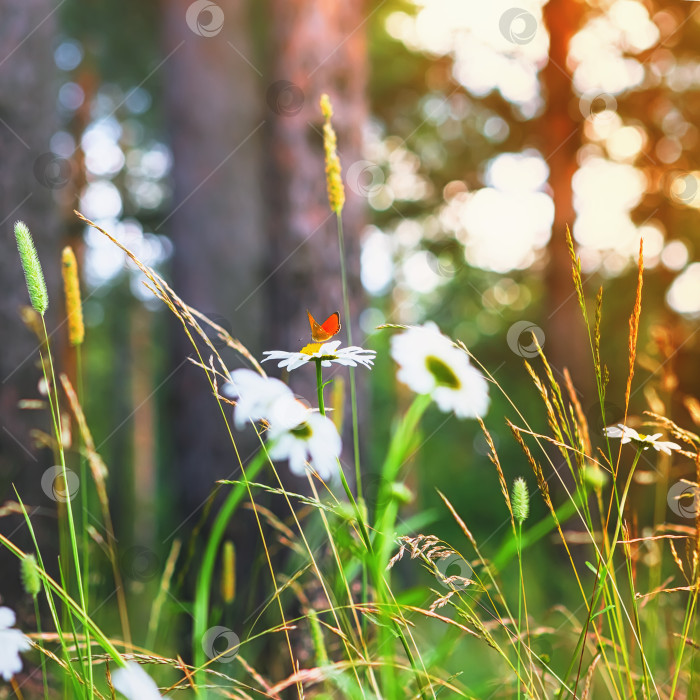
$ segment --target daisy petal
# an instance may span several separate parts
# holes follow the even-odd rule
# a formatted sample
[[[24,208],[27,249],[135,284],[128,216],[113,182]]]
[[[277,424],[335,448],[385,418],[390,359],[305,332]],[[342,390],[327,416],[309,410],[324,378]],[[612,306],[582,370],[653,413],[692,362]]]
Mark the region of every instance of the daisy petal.
[[[470,418],[485,415],[489,407],[488,384],[482,373],[471,365],[468,354],[455,346],[451,339],[441,333],[435,324],[427,323],[421,327],[413,327],[402,333],[393,337],[391,341],[391,354],[399,366],[396,378],[419,394],[429,394],[443,412],[454,412],[458,418]]]
[[[16,618],[15,613],[10,608],[4,607],[0,607],[0,677],[9,682],[13,676],[22,671],[22,660],[18,653],[31,649],[31,644],[29,640],[20,630],[11,627],[15,624]]]

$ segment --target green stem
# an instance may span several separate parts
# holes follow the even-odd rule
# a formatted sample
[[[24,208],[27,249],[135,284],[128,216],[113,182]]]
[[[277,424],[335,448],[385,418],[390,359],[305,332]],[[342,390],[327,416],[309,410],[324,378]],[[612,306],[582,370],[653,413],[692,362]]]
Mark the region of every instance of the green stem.
[[[417,666],[413,655],[403,632],[399,626],[397,621],[394,619],[392,623],[395,633],[401,642],[414,674],[420,695],[423,700],[427,700],[420,673],[420,670]]]
[[[606,584],[606,579],[611,567],[623,518],[624,509],[634,473],[644,447],[639,446],[627,479],[618,508],[618,516],[614,535],[610,542],[610,550],[607,559],[597,577],[594,586],[594,592],[586,622],[581,633],[574,654],[564,677],[564,683],[560,689],[558,696],[561,697],[566,685],[566,681],[571,673],[579,655],[583,658],[583,649],[589,626]],[[578,682],[574,690],[575,696]]]
[[[45,656],[42,651],[40,655],[44,693],[45,700],[48,700],[48,687],[46,671]],[[42,632],[40,614],[37,595],[33,595],[33,599],[35,611],[37,630],[40,640],[42,636]],[[41,643],[43,648],[43,640],[42,638]]]
[[[71,547],[74,563],[80,603],[83,615],[87,618],[88,614],[86,607],[83,586],[83,581],[74,520],[70,496],[67,492],[68,487],[66,463],[62,440],[60,408],[55,374],[45,321],[42,314],[42,325],[44,330],[46,351],[49,363],[51,382],[49,383],[42,357],[42,367],[44,371],[45,380],[49,388],[48,394],[53,421],[55,438],[57,442],[61,468],[67,497],[65,503],[71,543]],[[89,646],[87,648],[88,666],[92,665],[91,650]],[[89,689],[89,698],[94,697],[92,684]]]
[[[210,595],[212,588],[212,580],[216,557],[228,523],[243,497],[247,492],[249,481],[255,477],[267,460],[267,453],[262,449],[256,455],[251,465],[243,475],[243,481],[239,482],[226,498],[215,520],[211,530],[197,578],[193,615],[194,619],[193,632],[193,641],[195,665],[198,669],[206,665],[202,641],[208,627]]]
[[[75,696],[81,693],[77,673],[72,660],[73,654],[68,651],[68,646],[59,617],[58,609],[49,585],[44,585],[44,590],[49,608],[60,643],[68,673],[63,675],[63,695],[68,699],[68,680],[72,682]],[[40,572],[45,571],[43,561],[34,529],[21,497],[14,486],[15,494],[33,543],[37,561],[36,569]],[[22,560],[27,555],[17,547],[0,533],[0,542]],[[61,610],[66,610],[64,601],[64,606]],[[64,626],[68,627],[66,622]]]
[[[324,402],[323,391],[322,368],[320,359],[315,359],[316,368],[317,390],[318,396],[319,412],[324,416],[326,415]]]
[[[574,515],[585,499],[586,490],[582,493],[577,489],[571,499],[567,500],[555,510],[556,521],[550,514],[521,534],[520,546],[522,550],[533,545],[551,532],[556,528],[556,522],[564,522]],[[499,548],[491,564],[496,571],[502,572],[513,556],[518,554],[518,544],[509,539]]]
[[[342,468],[342,466],[339,462],[339,472],[342,484],[349,501],[352,505],[359,525],[361,529],[361,533],[367,549],[371,551],[371,544],[368,531],[361,512],[353,495]],[[320,415],[326,415],[323,394],[323,382],[321,360],[315,359],[316,369],[317,389],[319,408]]]
[[[126,667],[126,662],[107,636],[100,629],[90,617],[86,616],[80,605],[70,596],[68,592],[45,571],[33,530],[30,530],[36,553],[38,562],[35,568],[42,580],[46,591],[52,590],[66,605],[83,626],[90,629],[94,638],[104,650],[121,667]],[[0,532],[0,543],[9,551],[20,560],[27,558],[27,554]],[[59,638],[63,639],[63,633],[58,624],[58,618],[54,614],[54,620]],[[20,503],[25,520],[29,522],[25,506]],[[51,597],[47,596],[53,612],[55,612],[55,606],[51,601]],[[66,663],[70,667],[70,656]],[[68,648],[63,640],[62,647]]]
[[[78,451],[80,462],[81,508],[81,533],[84,597],[86,615],[89,608],[89,544],[88,523],[89,501],[87,461],[82,449],[82,435],[78,430]],[[75,347],[76,355],[76,372],[78,388],[78,403],[83,406],[84,390],[81,345]],[[92,663],[87,666],[90,686],[92,688],[94,680]],[[85,642],[89,653],[91,642],[89,630],[85,629]]]
[[[522,563],[522,522],[518,522],[517,545],[517,552],[519,567],[518,609],[518,626],[517,633],[518,637],[517,648],[517,675],[516,680],[518,687],[517,693],[519,699],[521,696],[521,682],[520,678],[521,662],[521,635],[522,613],[523,582]]]
[[[426,395],[417,395],[393,435],[381,472],[381,482],[377,496],[377,504],[374,515],[374,532],[372,566],[372,573],[379,607],[382,612],[394,607],[398,616],[401,616],[400,609],[393,599],[390,580],[391,572],[387,567],[394,541],[394,529],[398,511],[398,504],[391,494],[391,487],[407,457],[414,442],[419,422],[431,399]],[[383,689],[387,698],[397,697],[396,677],[391,666],[383,663],[381,671]],[[378,632],[378,649],[393,648],[394,636],[385,625],[379,625]],[[399,635],[405,650],[408,643]],[[422,693],[419,675],[416,675],[418,686]]]
[[[362,493],[362,488],[359,443],[359,431],[356,392],[355,372],[353,367],[349,369],[352,416],[354,461],[355,463],[355,474],[357,490],[358,495]],[[344,237],[342,219],[339,213],[337,216],[337,222],[340,258],[342,291],[343,295],[344,314],[347,325],[347,331],[348,345],[353,346],[352,333],[352,324],[350,312],[345,255]]]
[[[690,627],[693,620],[695,607],[697,601],[698,591],[697,584],[688,599],[683,627],[683,632],[675,663],[675,668],[671,690],[669,696],[669,700],[673,700],[681,669],[682,660]]]
[[[398,515],[398,505],[391,493],[392,486],[401,468],[409,456],[408,452],[414,444],[415,435],[421,418],[431,401],[430,395],[417,395],[399,425],[392,438],[381,472],[381,481],[377,495],[377,505],[375,509],[375,530],[374,549],[379,557],[377,571],[384,575],[388,587],[390,572],[385,570],[390,557],[390,551],[394,544],[393,538],[395,522]],[[377,580],[376,584],[379,589],[382,585],[382,580]]]

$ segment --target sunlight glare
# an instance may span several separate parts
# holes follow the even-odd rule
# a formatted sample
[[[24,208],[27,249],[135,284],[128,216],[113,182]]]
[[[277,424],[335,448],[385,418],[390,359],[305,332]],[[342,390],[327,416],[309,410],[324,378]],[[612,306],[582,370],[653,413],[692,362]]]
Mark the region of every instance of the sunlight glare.
[[[640,201],[646,186],[646,179],[639,170],[627,164],[615,163],[599,158],[591,158],[584,163],[574,175],[572,182],[574,197],[574,206],[577,212],[577,218],[574,225],[574,236],[579,244],[601,250],[614,250],[623,255],[634,255],[638,246],[639,232],[630,217],[630,212]]]
[[[689,257],[688,249],[684,242],[680,240],[673,240],[666,245],[661,254],[661,262],[667,269],[675,271],[681,270],[687,264]]]
[[[666,300],[669,306],[675,311],[693,318],[700,316],[700,263],[695,262],[688,266],[674,281],[671,285],[666,295]]]

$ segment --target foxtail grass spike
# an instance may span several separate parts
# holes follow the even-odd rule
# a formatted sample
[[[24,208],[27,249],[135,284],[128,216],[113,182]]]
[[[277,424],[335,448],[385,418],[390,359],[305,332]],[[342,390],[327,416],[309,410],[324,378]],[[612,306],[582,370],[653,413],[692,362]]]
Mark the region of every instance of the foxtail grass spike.
[[[629,319],[629,339],[628,343],[629,371],[626,388],[625,397],[624,414],[623,423],[627,418],[627,411],[628,411],[635,366],[639,325],[639,320],[641,312],[644,264],[643,253],[643,239],[640,238],[638,265],[638,273],[637,286],[633,311]]]
[[[312,642],[316,656],[316,661],[319,666],[324,666],[329,664],[329,659],[321,626],[316,611],[312,609],[310,609],[307,616],[310,626],[311,636]]]
[[[42,317],[48,308],[48,294],[42,269],[30,231],[24,222],[16,221],[14,228],[19,253],[32,306]]]
[[[601,366],[600,355],[600,345],[601,335],[602,315],[603,293],[603,287],[600,285],[596,298],[594,332],[594,359],[596,371],[600,371]]]
[[[331,404],[333,407],[332,420],[339,433],[342,435],[344,418],[345,396],[345,382],[343,376],[338,376],[333,379],[332,388],[332,395]]]
[[[34,555],[29,554],[24,557],[21,562],[21,577],[22,585],[26,593],[34,597],[38,595],[41,589],[41,584],[39,575],[37,571],[37,562]]]
[[[322,94],[320,101],[320,106],[325,121],[323,129],[323,137],[325,156],[325,168],[329,203],[331,210],[339,216],[345,203],[345,194],[341,176],[341,166],[337,151],[337,138],[331,122],[333,111],[328,94]]]
[[[512,492],[512,504],[514,519],[521,525],[529,517],[529,495],[527,485],[525,481],[522,477],[518,477],[514,482]]]
[[[221,592],[225,604],[229,604],[234,601],[236,584],[235,573],[235,549],[232,541],[226,540],[223,546],[223,564],[222,569]]]
[[[62,270],[68,327],[69,343],[74,346],[82,344],[85,335],[83,319],[79,278],[76,258],[72,248],[68,246],[63,249],[62,256]]]

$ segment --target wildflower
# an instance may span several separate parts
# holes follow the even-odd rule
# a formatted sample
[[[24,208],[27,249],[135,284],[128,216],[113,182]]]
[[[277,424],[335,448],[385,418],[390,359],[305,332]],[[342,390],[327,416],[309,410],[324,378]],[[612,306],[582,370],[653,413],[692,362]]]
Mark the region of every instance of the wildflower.
[[[322,367],[330,367],[332,363],[354,367],[361,364],[370,369],[377,352],[370,350],[366,350],[357,346],[351,346],[340,348],[341,341],[332,341],[327,343],[311,343],[307,345],[298,352],[274,351],[267,351],[262,354],[268,356],[262,361],[273,360],[281,360],[277,367],[286,368],[290,371],[302,366],[308,362],[320,360]]]
[[[608,437],[621,438],[621,444],[632,442],[641,445],[643,449],[647,449],[651,446],[658,451],[664,452],[665,454],[670,455],[672,450],[680,450],[681,446],[676,443],[667,441],[659,441],[658,439],[663,433],[658,433],[651,435],[642,434],[631,428],[622,424],[617,424],[617,426],[610,426],[605,428],[605,433]]]
[[[12,628],[15,623],[16,619],[15,613],[10,608],[4,607],[0,607],[0,675],[6,681],[10,681],[12,677],[22,669],[22,662],[19,652],[28,650],[31,646],[29,639],[19,630]]]
[[[471,365],[467,355],[455,346],[451,339],[442,334],[434,323],[430,322],[421,327],[413,327],[391,339],[391,354],[400,367],[396,377],[418,394],[429,394],[443,412],[453,411],[460,418],[474,417],[484,415],[489,406],[488,387],[485,377]]]
[[[35,311],[43,316],[48,307],[48,294],[42,269],[31,234],[27,226],[22,221],[16,221],[14,230],[21,262],[24,272],[31,304]]]
[[[341,440],[335,425],[329,419],[310,409],[296,399],[290,389],[279,380],[262,376],[252,370],[240,369],[231,373],[231,382],[223,386],[222,392],[237,399],[234,420],[237,427],[241,429],[248,421],[265,420],[269,425],[267,442],[269,456],[275,460],[289,459],[290,471],[301,476],[305,473],[307,457],[322,478],[329,479],[337,470],[337,462],[341,449]]]
[[[230,381],[222,387],[222,393],[237,400],[234,416],[235,426],[240,429],[250,422],[264,419],[269,420],[275,412],[275,406],[282,400],[295,401],[292,393],[288,386],[278,379],[263,376],[256,372],[248,369],[238,369],[230,373]]]
[[[112,681],[115,689],[131,700],[160,700],[161,696],[155,683],[139,664],[129,660],[126,666],[118,669],[112,674]]]
[[[66,246],[62,253],[62,270],[68,327],[68,335],[70,344],[74,346],[82,344],[85,332],[84,328],[79,279],[75,255],[71,246]]]
[[[292,426],[288,425],[300,414],[293,417],[286,426],[271,421],[268,440],[269,446],[268,451],[271,458],[275,460],[289,459],[290,471],[300,476],[305,474],[307,458],[321,478],[328,480],[338,471],[338,461],[341,451],[341,439],[333,422],[328,418],[298,404],[306,412],[302,420]]]

